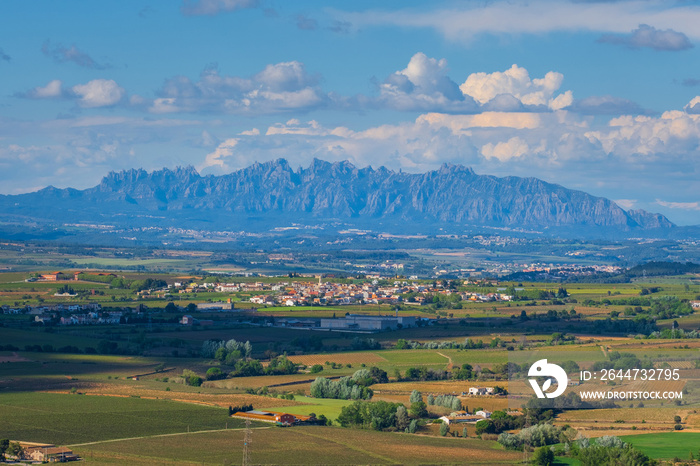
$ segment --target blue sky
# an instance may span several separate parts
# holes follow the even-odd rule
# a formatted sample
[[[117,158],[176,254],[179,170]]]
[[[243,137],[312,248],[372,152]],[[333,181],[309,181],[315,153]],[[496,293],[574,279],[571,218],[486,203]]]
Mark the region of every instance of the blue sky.
[[[254,163],[284,157],[294,165],[307,166],[314,157],[416,172],[439,168],[445,162],[471,166],[477,173],[504,176],[532,176],[615,200],[623,207],[663,213],[678,224],[700,224],[700,27],[700,1],[566,1],[538,0],[414,2],[404,1],[358,1],[348,2],[239,0],[133,1],[6,1],[0,5],[0,194],[18,194],[48,186],[84,188],[96,185],[108,171],[139,167],[150,170],[192,164],[203,174],[224,174]]]

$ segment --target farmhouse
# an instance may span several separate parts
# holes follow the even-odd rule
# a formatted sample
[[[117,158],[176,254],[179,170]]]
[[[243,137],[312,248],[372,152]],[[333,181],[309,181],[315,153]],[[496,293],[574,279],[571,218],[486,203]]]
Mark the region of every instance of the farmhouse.
[[[453,412],[448,416],[443,416],[439,418],[446,424],[457,423],[475,423],[482,420],[490,418],[491,414],[489,411],[479,410],[473,414],[469,414],[465,411],[459,411]]]
[[[479,421],[484,420],[482,416],[475,415],[461,414],[455,416],[449,415],[451,416],[443,416],[438,418],[448,425],[454,423],[472,423],[474,424]]]
[[[58,447],[53,444],[44,444],[25,442],[19,442],[24,450],[22,455],[23,459],[31,460],[41,462],[58,462],[75,461],[80,458],[70,449],[65,447]]]
[[[692,301],[690,301],[691,307],[694,309],[700,309],[700,301],[696,300]]]
[[[231,416],[234,417],[273,423],[284,426],[291,426],[297,424],[311,422],[316,419],[309,416],[295,415],[281,412],[254,410],[245,412],[236,412]]]
[[[469,390],[469,395],[492,395],[494,392],[494,388],[492,387],[470,387]]]
[[[47,281],[56,281],[68,279],[66,275],[59,271],[56,272],[53,272],[46,274],[41,275],[41,278]]]
[[[185,325],[190,325],[188,326],[194,325],[195,321],[195,319],[190,315],[185,315],[181,318],[180,323],[180,324]]]

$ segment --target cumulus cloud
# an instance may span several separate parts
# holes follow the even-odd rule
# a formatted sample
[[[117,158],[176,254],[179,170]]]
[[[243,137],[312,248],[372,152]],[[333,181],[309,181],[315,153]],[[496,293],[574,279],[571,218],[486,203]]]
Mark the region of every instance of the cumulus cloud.
[[[55,62],[60,63],[71,62],[82,67],[94,69],[107,69],[111,65],[99,63],[96,61],[86,53],[80,50],[74,45],[67,47],[59,43],[52,48],[50,42],[48,39],[42,46],[42,52],[45,56],[53,58]]]
[[[445,59],[430,58],[419,52],[412,57],[405,69],[396,72],[388,77],[379,85],[380,95],[377,103],[397,110],[454,113],[475,113],[487,111],[508,112],[560,110],[569,107],[573,101],[573,95],[570,90],[557,94],[563,81],[563,74],[555,72],[549,72],[542,78],[531,79],[526,69],[515,65],[503,72],[470,74],[462,85],[458,85],[448,75],[448,65]]]
[[[531,79],[527,70],[514,64],[511,68],[503,72],[486,73],[482,72],[471,74],[459,88],[464,94],[471,97],[482,105],[497,100],[492,104],[495,110],[508,108],[514,106],[514,100],[507,98],[498,98],[503,95],[515,97],[521,104],[534,107],[545,107],[556,110],[568,107],[574,100],[570,90],[555,97],[554,95],[559,89],[563,81],[563,75],[557,72],[549,71],[543,78]]]
[[[627,115],[611,119],[606,129],[587,132],[586,136],[593,140],[598,141],[605,152],[620,157],[632,158],[641,162],[662,160],[667,156],[686,157],[696,153],[700,147],[700,115],[694,115],[686,112],[674,110],[664,112],[660,117],[638,116]]]
[[[2,48],[0,48],[0,60],[7,61],[11,61],[11,57],[7,54],[6,54]]]
[[[213,16],[222,13],[251,8],[256,8],[260,5],[258,0],[184,0],[180,11],[187,16],[199,16],[204,15]]]
[[[693,47],[693,45],[685,34],[670,29],[660,30],[646,24],[640,24],[638,28],[634,30],[628,35],[619,35],[607,34],[602,36],[599,40],[599,42],[626,46],[633,49],[645,47],[660,51],[679,51],[686,50]]]
[[[115,105],[121,101],[126,94],[124,89],[117,84],[114,80],[96,79],[84,84],[75,85],[71,89],[74,94],[78,97],[78,104],[83,107],[103,107]]]
[[[268,65],[260,73],[248,78],[221,75],[216,68],[207,68],[201,73],[198,82],[183,76],[168,79],[157,93],[159,97],[154,100],[149,110],[154,113],[197,112],[244,114],[254,114],[277,113],[295,110],[302,111],[320,107],[326,104],[330,97],[322,92],[318,86],[319,77],[307,73],[303,64],[299,62],[294,61]]]
[[[384,80],[379,87],[381,104],[400,110],[438,111],[453,112],[475,112],[478,107],[472,98],[465,98],[457,84],[447,76],[448,67],[445,59],[430,58],[419,52],[412,57],[405,69],[395,72]]]
[[[634,169],[641,182],[645,172],[650,178],[646,182],[653,187],[661,173],[671,173],[680,162],[694,168],[700,144],[700,116],[680,111],[669,111],[658,117],[628,115],[611,119],[607,126],[591,129],[592,118],[575,112],[558,111],[554,112],[487,112],[466,115],[439,113],[426,113],[409,122],[371,127],[360,131],[343,126],[328,127],[315,120],[305,121],[294,119],[271,125],[266,130],[242,132],[221,144],[207,156],[203,168],[221,172],[245,166],[254,161],[286,157],[297,163],[306,164],[314,157],[336,160],[348,159],[359,165],[376,164],[416,171],[436,168],[444,162],[460,163],[473,166],[483,172],[501,172],[507,163],[510,174],[516,171],[523,175],[551,177],[556,182],[566,179],[611,179],[622,169]],[[639,197],[616,195],[623,207],[630,208]]]
[[[521,138],[517,136],[503,142],[485,144],[481,149],[481,153],[487,158],[494,158],[503,161],[507,161],[513,158],[520,157],[528,153],[530,149],[527,143]]]
[[[684,109],[687,113],[692,114],[700,114],[700,96],[695,96],[684,108]]]

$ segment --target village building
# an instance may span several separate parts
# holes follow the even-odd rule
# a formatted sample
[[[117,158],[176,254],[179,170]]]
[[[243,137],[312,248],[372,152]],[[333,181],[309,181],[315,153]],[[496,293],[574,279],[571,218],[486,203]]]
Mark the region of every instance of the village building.
[[[229,297],[228,302],[199,303],[197,305],[197,310],[206,312],[217,311],[223,312],[228,311],[234,311],[234,305]]]
[[[341,319],[321,319],[321,328],[340,330],[351,330],[380,331],[401,328],[412,327],[416,325],[416,318],[412,316],[373,316],[349,314]]]

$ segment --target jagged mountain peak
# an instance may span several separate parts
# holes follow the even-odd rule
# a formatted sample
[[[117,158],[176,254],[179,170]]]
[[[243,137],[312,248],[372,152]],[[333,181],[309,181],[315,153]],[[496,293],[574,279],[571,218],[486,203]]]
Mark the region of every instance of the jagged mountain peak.
[[[36,203],[63,197],[89,208],[103,209],[108,201],[117,216],[121,203],[129,203],[123,208],[131,212],[140,209],[146,215],[155,210],[161,215],[185,215],[188,211],[202,219],[239,221],[250,216],[272,222],[281,217],[313,222],[322,222],[331,219],[353,222],[374,222],[382,220],[400,223],[408,232],[426,225],[468,225],[539,229],[564,228],[606,229],[620,231],[658,230],[672,228],[673,224],[663,215],[634,210],[627,212],[610,200],[542,181],[536,178],[502,177],[476,174],[471,168],[456,164],[443,164],[439,169],[423,173],[408,173],[381,167],[375,170],[370,167],[359,168],[347,160],[331,162],[315,158],[308,167],[294,170],[285,158],[254,164],[226,175],[201,177],[192,166],[148,172],[141,168],[109,173],[98,186],[82,191],[53,189],[33,194],[32,203],[15,202],[14,206],[23,206],[28,213]],[[5,207],[22,196],[7,196]],[[60,209],[53,209],[61,219]]]

